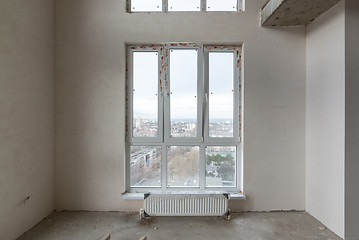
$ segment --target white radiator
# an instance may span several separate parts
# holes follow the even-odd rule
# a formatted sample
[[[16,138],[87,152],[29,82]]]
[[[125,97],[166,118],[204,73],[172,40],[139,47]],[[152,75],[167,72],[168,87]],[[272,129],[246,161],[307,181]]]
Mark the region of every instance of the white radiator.
[[[225,216],[229,218],[229,213],[228,204],[229,194],[145,194],[144,208],[141,213],[141,218],[152,216]]]

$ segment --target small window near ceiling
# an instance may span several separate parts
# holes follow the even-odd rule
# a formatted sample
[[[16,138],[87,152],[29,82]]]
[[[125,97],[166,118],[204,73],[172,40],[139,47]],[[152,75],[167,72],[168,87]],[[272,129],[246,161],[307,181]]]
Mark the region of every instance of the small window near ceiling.
[[[199,0],[168,0],[168,11],[200,11],[201,5],[201,1]]]
[[[162,10],[162,0],[131,0],[131,7],[130,5],[131,10],[129,11],[134,12],[161,12]]]
[[[207,4],[206,9],[208,11],[238,11],[238,0],[207,0]]]
[[[127,11],[130,12],[239,12],[244,10],[244,0],[127,0],[128,7]]]

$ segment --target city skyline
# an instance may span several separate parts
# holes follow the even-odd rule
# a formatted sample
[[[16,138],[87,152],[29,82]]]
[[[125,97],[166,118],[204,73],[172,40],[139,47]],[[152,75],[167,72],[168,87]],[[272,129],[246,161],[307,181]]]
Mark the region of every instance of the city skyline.
[[[159,122],[147,119],[143,119],[138,117],[133,120],[133,137],[157,137],[158,129],[158,123]],[[197,131],[197,121],[185,121],[179,120],[181,121],[172,121],[170,127],[170,131],[171,137],[196,137]],[[233,137],[234,127],[233,121],[226,119],[223,119],[215,121],[209,121],[209,137]]]

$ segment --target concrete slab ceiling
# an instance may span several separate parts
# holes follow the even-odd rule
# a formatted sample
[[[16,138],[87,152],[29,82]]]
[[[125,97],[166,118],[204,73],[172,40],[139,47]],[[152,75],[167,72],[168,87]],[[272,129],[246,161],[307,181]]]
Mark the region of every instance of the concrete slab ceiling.
[[[314,20],[322,14],[338,3],[341,0],[269,0],[263,8],[261,12],[261,20],[262,26],[285,26],[306,25]]]

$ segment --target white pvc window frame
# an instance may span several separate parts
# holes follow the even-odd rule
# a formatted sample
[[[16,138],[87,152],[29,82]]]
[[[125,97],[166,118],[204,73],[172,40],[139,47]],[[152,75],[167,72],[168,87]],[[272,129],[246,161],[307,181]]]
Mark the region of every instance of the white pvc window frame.
[[[211,192],[215,191],[226,192],[238,192],[242,191],[242,162],[241,125],[242,105],[241,107],[242,81],[242,77],[241,46],[207,45],[192,43],[172,43],[161,45],[127,45],[127,52],[126,75],[126,159],[125,173],[126,179],[126,191],[132,193],[163,192]],[[170,60],[169,58],[171,49],[196,49],[198,54],[197,105],[197,136],[192,138],[188,137],[183,138],[177,137],[173,138],[170,136],[171,132],[170,111]],[[206,94],[208,97],[209,73],[209,52],[234,52],[234,70],[233,79],[234,93],[233,114],[234,128],[233,132],[234,136],[230,138],[209,138],[209,118],[208,109],[209,105],[206,99]],[[157,52],[159,64],[158,94],[158,137],[133,137],[133,108],[133,52]],[[171,146],[199,146],[199,187],[188,186],[178,187],[167,187],[167,149]],[[161,186],[157,187],[131,186],[130,165],[131,155],[130,150],[130,146],[161,146]],[[206,187],[206,159],[205,152],[206,148],[211,146],[231,146],[236,147],[236,153],[235,170],[236,182],[235,186],[211,187]]]
[[[200,10],[198,11],[173,11],[168,9],[168,0],[162,0],[162,11],[132,11],[131,0],[126,0],[126,11],[129,13],[150,13],[148,12],[155,13],[172,13],[177,12],[175,13],[182,12],[225,12],[232,13],[241,12],[245,11],[245,0],[237,0],[237,5],[235,10],[233,11],[207,11],[207,0],[201,0],[200,5]]]
[[[203,121],[202,122],[203,114],[203,91],[204,93],[203,84],[203,56],[202,52],[203,46],[196,44],[165,44],[166,57],[167,55],[166,64],[168,66],[165,71],[167,78],[165,81],[167,84],[165,88],[164,109],[164,138],[165,142],[172,144],[193,143],[197,143],[201,142],[202,137]],[[197,50],[197,116],[196,137],[171,137],[171,117],[170,113],[171,99],[171,94],[170,63],[170,54],[171,50]]]
[[[126,132],[127,138],[130,142],[134,143],[138,142],[157,143],[163,141],[163,107],[159,107],[163,105],[163,90],[161,86],[162,85],[161,81],[163,72],[163,64],[160,57],[163,52],[163,47],[155,45],[150,46],[133,46],[129,47],[127,59],[128,79],[131,79],[131,81],[127,81],[127,90],[126,88],[127,96],[127,102],[129,102],[128,106],[127,113],[129,117],[126,122]],[[158,128],[157,137],[133,137],[133,107],[128,107],[133,105],[133,93],[134,89],[133,82],[133,52],[156,52],[158,55],[158,77],[159,75],[158,84],[158,114],[157,118],[158,124]]]
[[[241,71],[240,56],[241,52],[240,48],[236,47],[214,46],[204,46],[204,53],[205,65],[204,74],[205,78],[204,85],[204,90],[206,105],[205,103],[204,132],[204,141],[207,143],[218,143],[216,142],[231,143],[240,142],[240,126],[241,104],[240,99]],[[209,91],[209,52],[213,52],[224,53],[229,52],[233,53],[233,67],[234,71],[233,76],[233,129],[233,137],[219,137],[221,138],[213,137],[209,137],[209,102],[208,102],[210,94]]]

